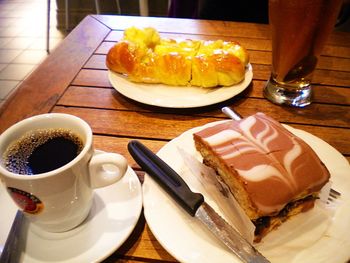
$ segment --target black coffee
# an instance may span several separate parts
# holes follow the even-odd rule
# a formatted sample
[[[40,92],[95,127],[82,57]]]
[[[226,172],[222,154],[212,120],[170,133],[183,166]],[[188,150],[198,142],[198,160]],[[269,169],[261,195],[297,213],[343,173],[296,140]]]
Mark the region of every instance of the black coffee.
[[[83,142],[78,136],[71,131],[66,129],[43,129],[32,131],[24,135],[24,136],[8,147],[4,154],[3,158],[5,162],[6,169],[12,172],[19,174],[32,175],[51,171],[60,167],[68,163],[76,157],[81,151],[83,147]]]

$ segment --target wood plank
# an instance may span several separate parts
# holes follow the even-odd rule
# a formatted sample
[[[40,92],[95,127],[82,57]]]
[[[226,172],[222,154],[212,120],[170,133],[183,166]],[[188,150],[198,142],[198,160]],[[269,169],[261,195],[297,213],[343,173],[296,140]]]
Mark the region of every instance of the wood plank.
[[[124,34],[124,30],[112,30],[105,39],[107,41],[112,41],[116,42],[122,39]]]
[[[271,39],[259,39],[253,38],[247,35],[246,37],[230,36],[215,36],[200,34],[200,35],[177,33],[160,33],[160,36],[166,38],[180,39],[213,40],[221,39],[227,41],[237,41],[242,45],[249,50],[264,51],[272,51]],[[336,45],[326,44],[322,51],[322,55],[325,56],[344,58],[350,58],[350,46],[340,46]],[[107,54],[109,48],[113,45],[123,37],[123,31],[116,31],[112,30],[108,35],[105,40],[108,41],[103,43],[97,53]]]
[[[72,81],[72,85],[90,86],[101,87],[112,87],[108,79],[108,71],[106,70],[83,69],[82,69],[78,74],[74,80]]]
[[[66,106],[87,107],[113,109],[121,108],[126,109],[126,107],[120,106],[124,103],[119,103],[119,96],[120,96],[116,90],[109,88],[99,88],[76,86],[70,86],[66,93],[62,96],[57,104],[58,105]]]
[[[348,72],[350,71],[350,59],[346,58],[333,57],[327,56],[320,56],[316,69],[323,70],[341,71]],[[248,50],[250,57],[250,61],[255,64],[272,65],[272,56],[271,52],[261,51],[252,50]]]
[[[107,110],[101,110],[82,108],[60,107],[58,106],[53,109],[53,112],[63,112],[79,116],[88,122],[95,134],[106,134],[121,137],[126,137],[144,139],[171,140],[190,128],[203,125],[209,122],[216,121],[218,118],[213,118],[190,116],[180,115],[158,114],[142,112],[117,111]]]
[[[299,108],[283,107],[271,103],[265,99],[258,99],[252,98],[250,99],[245,99],[240,101],[236,101],[231,104],[229,103],[225,104],[234,108],[244,116],[248,116],[256,112],[261,111],[282,123],[293,124],[300,124],[317,126],[350,128],[350,113],[347,106],[340,106],[334,105],[313,103],[307,107],[301,109]]]
[[[347,87],[341,87],[322,85],[312,84],[314,92],[313,97],[313,103],[324,103],[338,105],[345,105],[350,106],[350,89]],[[251,88],[249,93],[246,96],[257,98],[263,98],[263,90],[266,84],[266,81],[253,80],[252,88]],[[301,109],[297,110],[302,113]]]
[[[249,37],[260,39],[270,39],[270,30],[269,25],[263,24],[247,23],[228,21],[198,20],[177,18],[169,21],[167,18],[161,17],[153,18],[149,17],[123,16],[110,16],[95,16],[95,18],[109,27],[114,30],[124,30],[132,25],[139,27],[146,27],[150,26],[155,28],[160,32],[174,33],[191,34],[216,36]],[[350,47],[350,36],[345,32],[333,31],[327,42],[330,45],[337,45]]]
[[[4,130],[11,125],[27,117],[42,113],[47,112],[53,107],[60,96],[86,61],[105,37],[109,33],[110,29],[88,16],[81,22],[80,26],[73,30],[57,48],[47,58],[20,86],[0,109],[0,132]]]
[[[58,105],[75,106],[115,109],[147,109],[147,106],[133,101],[121,95],[114,89],[110,88],[106,88],[75,86],[70,86],[64,95],[59,99]],[[314,85],[314,103],[323,103],[339,105],[345,105],[350,106],[350,89],[348,88],[335,87]],[[262,92],[266,82],[264,81],[253,81],[251,85],[247,90],[237,97],[263,98]],[[225,102],[215,106],[215,108],[219,108],[220,105],[225,103]],[[149,110],[153,110],[153,107],[149,107]],[[212,108],[209,108],[205,111],[208,111]],[[347,111],[347,108],[343,108]],[[193,111],[197,113],[197,110]]]
[[[346,47],[350,47],[350,35],[348,32],[334,31],[333,31],[330,36],[327,42],[328,44],[333,45],[341,46]]]
[[[83,68],[86,69],[98,69],[107,70],[106,61],[106,55],[97,54],[92,56],[91,56],[87,62],[84,66]]]
[[[138,221],[134,229],[131,234],[118,250],[117,250],[110,256],[103,261],[104,262],[154,262],[162,260],[168,262],[177,262],[175,258],[173,257],[166,251],[164,249],[156,239],[147,224],[144,217],[143,212],[142,212]]]
[[[312,83],[320,85],[341,86],[345,87],[349,87],[350,85],[350,72],[346,71],[336,71],[320,69],[316,69],[313,74],[313,79]],[[253,62],[252,66],[253,66],[254,79],[263,80],[267,80],[270,76],[270,65],[254,64]]]
[[[183,109],[175,110],[152,107],[147,108],[124,97],[119,95],[114,89],[106,89],[79,87],[70,87],[67,92],[59,101],[58,105],[69,106],[81,106],[85,107],[118,110],[139,110],[143,111],[176,114],[188,114],[192,115],[196,114],[214,117],[221,117],[223,116],[219,109],[226,105],[230,105],[238,111],[244,116],[250,115],[262,110],[267,114],[274,118],[278,118],[281,122],[306,124],[315,125],[334,126],[350,128],[350,112],[348,106],[313,103],[309,106],[302,109],[296,108],[282,107],[271,103],[265,99],[259,98],[243,98],[242,95],[211,107],[206,107],[198,109]],[[316,111],[318,114],[314,115]]]
[[[146,223],[145,229],[142,233],[141,238],[140,236],[140,241],[136,243],[134,247],[124,255],[129,255],[134,257],[149,258],[157,260],[164,260],[170,262],[178,262],[175,258],[168,253],[160,244],[151,231],[147,224]],[[122,250],[121,252],[122,256],[124,254]],[[115,253],[118,254],[119,250]]]
[[[174,33],[193,34],[219,36],[230,36],[237,37],[254,36],[254,38],[269,39],[269,25],[249,23],[241,23],[229,21],[198,20],[188,19],[183,19],[179,18],[170,20],[168,18],[160,17],[113,16],[107,16],[95,16],[99,21],[114,30],[124,30],[132,25],[138,27],[154,27],[160,32]]]
[[[165,140],[170,140],[178,136],[184,132],[194,127],[201,126],[212,121],[222,120],[222,118],[201,116],[193,116],[174,114],[169,114],[149,112],[132,112],[126,111],[104,110],[82,108],[62,107],[58,106],[53,109],[53,112],[61,112],[75,115],[87,121],[92,128],[95,134],[103,134],[129,138]],[[277,120],[290,125],[293,127],[300,128],[324,140],[340,151],[343,155],[350,155],[350,143],[349,139],[350,130],[346,128],[327,127],[296,123],[294,119],[298,118],[293,114],[289,114],[287,109],[278,108],[277,114],[272,111],[264,110],[269,116],[276,117]],[[246,106],[237,110],[244,116],[248,116],[257,111],[254,106],[248,113]],[[322,121],[322,115],[319,115],[319,121]],[[284,120],[280,119],[284,116]]]
[[[101,43],[101,44],[96,51],[95,54],[106,55],[111,47],[117,43],[118,42],[107,42],[105,41]]]
[[[162,247],[153,234],[145,221],[143,212],[140,219],[133,232],[126,241],[114,254],[107,258],[105,262],[120,262],[120,259],[128,260],[125,262],[158,262],[162,261],[171,262],[177,262],[177,260],[173,257]]]
[[[127,144],[129,143],[130,139],[131,138],[123,138],[115,136],[107,136],[99,135],[95,134],[93,138],[94,140],[94,145],[95,149],[102,150],[108,152],[113,152],[118,153],[124,156],[127,160],[130,166],[134,168],[138,169],[140,168],[136,163],[129,153],[127,149]],[[146,140],[142,139],[138,141],[140,141],[148,147],[154,152],[158,152],[167,142],[168,141]]]
[[[346,87],[350,87],[350,72],[340,71],[320,70],[316,69],[313,74],[313,79],[312,83],[326,85],[333,85]]]
[[[350,47],[339,46],[331,45],[326,45],[323,50],[322,53],[323,55],[339,57],[348,58],[350,58]]]
[[[304,131],[308,132],[318,137],[327,143],[332,146],[343,155],[348,156],[350,155],[350,144],[349,140],[350,136],[350,129],[331,128],[312,126],[293,124],[289,125],[295,128],[300,129]]]

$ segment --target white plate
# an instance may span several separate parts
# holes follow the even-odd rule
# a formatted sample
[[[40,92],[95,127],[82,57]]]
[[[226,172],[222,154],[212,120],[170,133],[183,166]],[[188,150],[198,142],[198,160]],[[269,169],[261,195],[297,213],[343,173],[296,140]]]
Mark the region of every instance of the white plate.
[[[123,75],[109,71],[109,80],[113,87],[124,96],[139,102],[149,105],[172,108],[189,108],[207,106],[227,100],[235,96],[248,87],[253,77],[252,67],[249,63],[247,67],[244,80],[237,84],[229,87],[209,88],[203,88],[191,86],[190,87],[180,86],[172,86],[160,84],[149,84],[135,83],[130,81]]]
[[[303,139],[314,149],[330,171],[333,183],[332,187],[342,193],[341,199],[338,203],[334,213],[331,218],[324,216],[322,209],[314,209],[308,212],[298,215],[284,223],[279,229],[266,236],[258,246],[259,250],[272,262],[346,262],[350,257],[350,237],[349,233],[350,211],[350,165],[342,155],[327,143],[309,133],[286,126],[291,131]],[[241,262],[225,247],[206,229],[197,221],[181,209],[158,185],[152,178],[146,175],[143,185],[144,214],[149,227],[157,239],[166,250],[181,262]],[[204,128],[199,126],[184,133],[167,144],[157,154],[180,174],[185,181],[189,182],[192,176],[181,157],[179,157],[178,146],[197,157],[192,137],[192,133]],[[204,196],[208,203],[215,207],[215,203],[209,197]],[[201,193],[201,189],[191,189]],[[204,126],[213,125],[213,122]]]
[[[70,231],[63,233],[50,233],[40,230],[26,221],[23,225],[23,250],[21,258],[21,262],[79,262],[83,263],[101,261],[110,255],[121,246],[130,235],[138,221],[142,208],[142,195],[140,182],[133,170],[129,167],[125,176],[118,182],[109,186],[95,190],[92,209],[87,219],[78,227]],[[4,245],[17,209],[13,204],[2,184],[0,182],[0,248]]]

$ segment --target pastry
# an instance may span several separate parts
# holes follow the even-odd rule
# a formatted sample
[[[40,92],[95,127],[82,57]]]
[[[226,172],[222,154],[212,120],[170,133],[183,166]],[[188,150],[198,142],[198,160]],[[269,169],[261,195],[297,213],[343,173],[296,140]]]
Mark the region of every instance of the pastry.
[[[257,113],[239,121],[228,121],[200,131],[194,134],[195,146],[202,156],[205,164],[215,169],[216,173],[228,187],[235,198],[256,227],[255,234],[255,241],[259,241],[266,234],[292,216],[312,208],[320,190],[329,181],[330,175],[328,170],[308,144],[284,128],[281,124],[262,113]]]
[[[106,66],[112,71],[126,75],[129,80],[134,82],[149,83],[159,83],[177,86],[186,86],[190,85],[204,87],[230,86],[241,82],[245,76],[245,68],[249,61],[249,57],[247,51],[237,42],[217,40],[216,41],[186,40],[177,41],[172,39],[167,39],[161,38],[156,30],[152,28],[139,29],[132,27],[125,30],[123,39],[112,47],[109,51],[106,58]]]

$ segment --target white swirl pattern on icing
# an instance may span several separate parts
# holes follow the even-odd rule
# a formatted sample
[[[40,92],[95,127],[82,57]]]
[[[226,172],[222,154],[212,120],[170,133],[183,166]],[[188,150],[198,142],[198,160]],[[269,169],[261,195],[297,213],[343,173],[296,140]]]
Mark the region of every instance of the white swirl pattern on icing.
[[[282,176],[279,170],[274,167],[270,165],[264,164],[260,164],[262,165],[257,165],[255,166],[251,169],[247,170],[243,170],[237,169],[237,171],[241,177],[245,178],[246,180],[253,181],[257,182],[258,181],[266,180],[266,178],[274,176],[278,177]]]
[[[222,144],[227,141],[229,141],[243,136],[239,133],[233,130],[224,130],[207,138],[205,139],[211,144],[209,145],[216,146]]]
[[[211,150],[221,159],[224,161],[226,167],[232,167],[242,179],[244,187],[250,196],[252,203],[264,214],[270,214],[280,210],[288,203],[293,200],[308,192],[318,191],[329,179],[329,173],[317,156],[307,144],[284,128],[281,124],[262,113],[258,113],[238,122],[229,122],[218,125],[203,131],[199,136],[203,140],[209,145]]]
[[[265,122],[263,122],[265,128],[255,136],[252,133],[252,127],[256,124],[257,120],[256,116],[251,116],[241,122],[239,126],[246,137],[259,148],[262,148],[265,153],[278,164],[278,160],[272,155],[268,153],[271,153],[268,147],[269,143],[276,139],[278,136],[278,131],[273,125],[269,125]],[[285,172],[281,173],[281,171],[278,176],[281,180],[286,182],[291,189],[293,189],[293,192],[297,190],[297,185],[292,172],[292,165],[296,158],[300,156],[301,152],[301,148],[296,142],[294,138],[290,137],[288,138],[292,140],[294,146],[293,149],[289,150],[284,157],[282,168]],[[270,176],[275,176],[274,174]]]
[[[257,120],[255,117],[251,116],[241,122],[239,126],[240,127],[242,132],[246,138],[255,145],[258,149],[262,149],[263,153],[269,152],[268,145],[270,142],[277,138],[278,134],[276,130],[269,126],[267,126],[264,122],[264,129],[257,134],[256,139],[254,136],[251,131],[253,126],[256,124]],[[272,134],[268,136],[268,135],[271,131],[273,133]]]
[[[274,177],[282,182],[293,195],[298,190],[296,181],[293,176],[292,166],[294,161],[300,156],[302,149],[294,139],[287,137],[292,140],[293,146],[285,155],[282,164],[275,158],[268,146],[274,140],[276,140],[279,134],[277,129],[267,122],[260,120],[264,128],[255,135],[253,133],[253,129],[258,120],[256,116],[250,116],[239,123],[240,132],[230,129],[226,129],[219,132],[204,139],[209,144],[214,147],[218,154],[229,164],[230,160],[244,154],[259,152],[270,158],[272,164],[258,164],[246,170],[236,168],[236,170],[241,177],[248,181],[255,182],[263,181]],[[281,208],[284,204],[267,206],[258,202],[255,204],[261,209],[268,211],[274,211]]]
[[[304,167],[305,162],[316,163],[318,163],[318,166],[312,166],[318,170],[309,170],[307,171],[319,175],[317,179],[314,177],[315,179],[311,182],[309,182],[309,187],[311,188],[321,184],[321,185],[325,184],[328,180],[329,173],[327,169],[325,167],[325,171],[322,171],[322,167],[320,165],[320,161],[317,156],[318,155],[312,154],[306,154],[306,159],[304,159],[304,161],[299,163],[299,165],[294,167],[294,170],[291,169],[289,170],[295,174],[299,174],[299,170],[301,175],[302,174],[306,175],[305,172],[305,165]],[[306,153],[303,149],[301,144],[297,140],[298,137],[292,136],[293,137],[289,137],[294,145],[296,145],[299,147],[300,151],[299,155],[295,157],[291,162],[290,160],[290,168],[293,165],[297,164],[296,159],[305,153]],[[261,113],[257,113],[257,114],[261,119],[267,121],[268,123],[269,121],[272,126],[276,126],[275,121],[269,118],[265,115]],[[284,160],[284,165],[286,166],[288,165]],[[293,149],[291,150],[293,151],[297,151],[299,150]],[[311,147],[310,150],[312,151]]]
[[[296,184],[295,180],[293,179],[293,175],[292,166],[293,162],[301,155],[302,151],[301,146],[297,144],[296,143],[294,138],[292,138],[293,144],[293,148],[286,153],[283,159],[283,165],[289,175],[291,184],[293,184],[295,188],[297,187]]]
[[[265,124],[263,130],[258,133],[256,137],[252,134],[252,127],[256,124],[257,120],[253,115],[241,121],[239,125],[244,136],[238,132],[233,130],[224,130],[204,139],[211,145],[214,146],[223,159],[227,160],[249,152],[260,152],[264,154],[269,153],[268,144],[278,137],[278,132],[273,128]],[[273,176],[277,177],[281,180],[289,184],[292,184],[290,188],[294,188],[292,185],[294,185],[291,173],[291,169],[288,169],[289,180],[286,180],[285,175],[280,171],[274,167],[268,165],[272,169],[258,169],[260,173],[257,173],[257,166],[252,167],[249,171],[237,170],[241,176],[250,181],[261,181]],[[236,139],[242,140],[234,144],[227,145],[226,143]],[[278,161],[273,156],[269,155],[270,158],[273,159],[273,163],[278,165]],[[296,158],[294,151],[289,155],[291,158],[287,158],[288,162],[292,157]],[[288,163],[288,168],[290,168],[289,162]],[[281,167],[282,170],[285,170]]]

